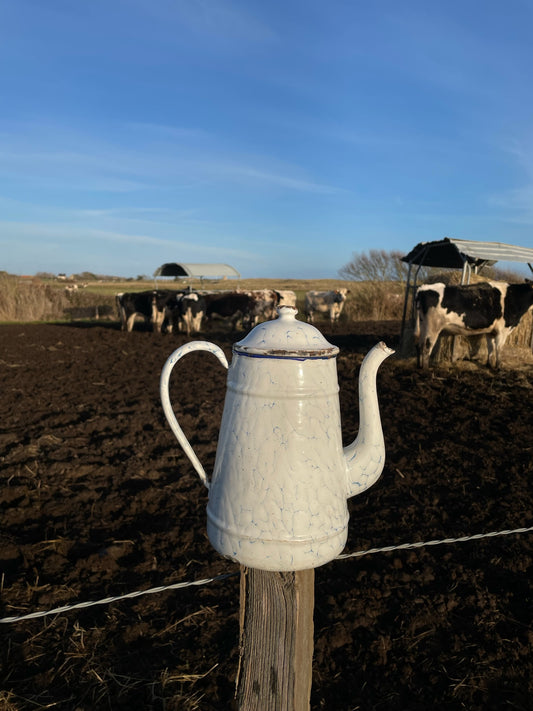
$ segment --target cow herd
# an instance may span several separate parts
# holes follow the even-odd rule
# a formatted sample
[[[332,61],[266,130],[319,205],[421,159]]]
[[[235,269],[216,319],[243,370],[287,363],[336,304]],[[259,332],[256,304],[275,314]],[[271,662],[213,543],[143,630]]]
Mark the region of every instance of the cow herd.
[[[423,285],[417,289],[415,297],[415,322],[414,333],[419,368],[428,368],[431,354],[441,333],[466,336],[484,334],[487,340],[488,356],[487,364],[495,368],[499,367],[501,350],[510,332],[517,326],[524,315],[533,308],[533,282],[527,280],[522,284],[509,284],[505,282],[481,282],[470,285],[455,286],[438,283]],[[217,320],[228,323],[234,331],[238,327],[247,330],[259,322],[277,317],[277,306],[296,306],[296,292],[270,289],[223,291],[195,291],[189,288],[181,290],[155,290],[116,294],[116,300],[122,330],[131,331],[137,316],[142,316],[156,332],[177,330],[184,330],[189,335],[200,332],[204,323]],[[304,313],[308,322],[313,323],[316,313],[327,315],[332,326],[337,323],[348,294],[348,289],[326,291],[308,291],[305,295]]]
[[[277,307],[285,305],[295,307],[297,299],[294,291],[266,289],[245,291],[196,291],[189,288],[181,290],[162,290],[158,289],[139,292],[118,293],[115,298],[122,330],[132,331],[137,317],[143,317],[155,332],[171,332],[175,328],[186,331],[187,335],[200,332],[205,321],[220,320],[229,324],[234,331],[238,326],[244,329],[252,328],[260,321],[274,319],[277,315]],[[307,293],[305,301],[306,318],[311,322],[315,313],[328,313],[331,323],[335,323],[338,319],[346,299],[347,289],[324,292],[312,291]]]

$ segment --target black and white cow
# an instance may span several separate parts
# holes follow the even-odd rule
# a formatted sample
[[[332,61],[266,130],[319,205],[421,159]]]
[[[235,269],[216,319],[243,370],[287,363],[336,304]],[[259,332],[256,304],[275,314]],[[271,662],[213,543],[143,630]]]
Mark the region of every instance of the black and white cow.
[[[255,317],[256,301],[250,294],[243,292],[223,292],[217,293],[210,293],[204,294],[206,305],[205,315],[207,320],[218,318],[229,321],[234,331],[238,322],[242,321],[244,327],[248,327],[252,322]]]
[[[440,333],[445,333],[466,336],[486,334],[488,353],[487,365],[499,368],[500,352],[510,332],[517,326],[526,312],[533,307],[533,282],[527,281],[520,284],[509,284],[505,282],[482,282],[470,285],[448,286],[442,283],[423,285],[417,291],[415,299],[416,310],[415,331],[419,367],[425,368],[429,367],[429,359]]]
[[[346,287],[341,289],[329,291],[307,291],[305,299],[305,311],[308,322],[313,323],[315,313],[328,313],[331,325],[337,322],[343,309],[349,291]]]
[[[173,290],[152,290],[140,292],[127,292],[117,294],[115,298],[118,311],[121,323],[121,330],[132,331],[134,324],[137,315],[142,316],[146,322],[151,323],[153,331],[161,333],[163,322],[169,318],[171,312],[176,304],[176,296],[177,292]]]
[[[204,318],[206,310],[206,301],[204,297],[198,293],[191,291],[192,292],[178,294],[177,299],[177,305],[173,313],[173,321],[178,320],[178,325],[179,331],[184,326],[188,337],[192,333],[198,333],[201,329],[202,319]]]

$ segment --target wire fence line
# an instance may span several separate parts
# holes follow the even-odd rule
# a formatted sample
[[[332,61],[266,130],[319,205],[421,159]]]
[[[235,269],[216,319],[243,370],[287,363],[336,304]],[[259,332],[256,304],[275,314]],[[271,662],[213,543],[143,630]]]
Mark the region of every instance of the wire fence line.
[[[533,526],[514,529],[510,529],[454,538],[439,539],[422,542],[408,543],[385,547],[368,549],[364,551],[346,554],[340,554],[336,559],[343,559],[362,556],[382,552],[390,552],[390,551],[411,549],[444,544],[452,544],[493,537],[530,532],[533,531]]]
[[[146,595],[160,593],[165,591],[181,589],[193,586],[201,586],[220,581],[238,575],[237,571],[193,581],[181,582],[128,593],[118,596],[108,597],[95,601],[90,601],[66,605],[45,611],[39,611],[23,615],[0,618],[0,623],[11,623],[28,620],[90,607],[98,605],[110,604],[117,601],[134,598]],[[337,560],[360,557],[367,555],[446,544],[453,544],[494,537],[532,532],[533,526],[491,532],[455,538],[437,539],[428,541],[408,543],[377,548],[373,548],[346,554],[340,554],[334,559]]]

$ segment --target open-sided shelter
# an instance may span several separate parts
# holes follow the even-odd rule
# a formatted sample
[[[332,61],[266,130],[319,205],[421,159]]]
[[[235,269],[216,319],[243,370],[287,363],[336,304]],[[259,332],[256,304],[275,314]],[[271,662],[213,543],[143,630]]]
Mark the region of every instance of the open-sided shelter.
[[[417,280],[421,267],[449,268],[462,270],[461,284],[469,283],[472,272],[478,273],[486,266],[492,266],[498,261],[527,263],[533,273],[533,248],[521,247],[498,242],[475,241],[451,238],[446,237],[442,240],[418,243],[402,260],[408,264],[408,272],[403,311],[401,334],[401,341],[403,345],[404,330],[410,297],[414,295],[418,286]],[[414,299],[411,300],[412,312],[414,309]]]
[[[230,265],[218,263],[182,263],[173,262],[166,263],[157,268],[154,274],[154,278],[163,277],[190,277],[202,279],[207,278],[213,279],[226,278],[240,278],[240,273]]]

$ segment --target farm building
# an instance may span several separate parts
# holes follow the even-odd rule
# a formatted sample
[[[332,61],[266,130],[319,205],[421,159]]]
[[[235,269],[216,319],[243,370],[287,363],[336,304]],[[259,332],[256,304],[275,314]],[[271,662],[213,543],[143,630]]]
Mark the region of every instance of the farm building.
[[[230,265],[221,263],[182,263],[173,262],[166,263],[157,268],[154,274],[154,278],[163,277],[189,277],[202,279],[207,278],[211,279],[230,278],[240,278],[240,273]]]

